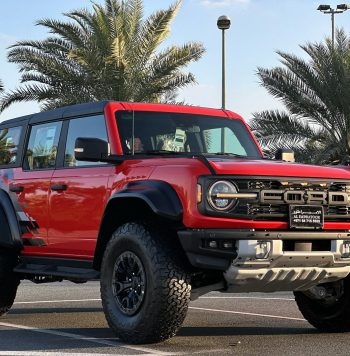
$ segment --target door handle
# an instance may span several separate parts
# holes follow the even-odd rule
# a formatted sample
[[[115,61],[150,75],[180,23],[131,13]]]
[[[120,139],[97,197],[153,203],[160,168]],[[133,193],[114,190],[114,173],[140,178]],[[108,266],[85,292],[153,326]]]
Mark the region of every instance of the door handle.
[[[18,193],[23,192],[24,188],[24,186],[16,185],[10,185],[9,189],[11,192],[15,192]]]
[[[62,191],[67,190],[68,186],[65,184],[53,184],[55,185],[51,185],[51,190],[56,191]]]

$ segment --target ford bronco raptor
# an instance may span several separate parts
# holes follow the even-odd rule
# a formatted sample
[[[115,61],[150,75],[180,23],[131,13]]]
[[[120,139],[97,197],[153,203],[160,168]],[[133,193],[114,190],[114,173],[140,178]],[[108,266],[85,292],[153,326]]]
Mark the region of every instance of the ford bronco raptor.
[[[210,291],[233,292],[260,292],[293,291],[300,311],[312,325],[323,331],[350,331],[350,173],[344,169],[306,165],[266,159],[248,127],[240,116],[230,111],[184,106],[111,102],[106,101],[71,106],[5,121],[0,126],[0,315],[8,312],[14,301],[19,283],[24,280],[40,283],[68,280],[78,283],[90,280],[100,280],[102,304],[108,323],[118,337],[131,343],[149,343],[164,340],[174,335],[184,321],[190,300]]]

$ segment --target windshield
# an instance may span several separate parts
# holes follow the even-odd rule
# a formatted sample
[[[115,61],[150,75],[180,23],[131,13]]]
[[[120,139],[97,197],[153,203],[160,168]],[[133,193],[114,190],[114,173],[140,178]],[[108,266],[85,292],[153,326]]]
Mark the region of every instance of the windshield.
[[[132,154],[156,152],[183,152],[220,155],[230,154],[248,157],[261,158],[261,155],[253,139],[243,123],[239,120],[210,116],[177,113],[132,111],[128,112],[119,110],[116,114],[118,128],[124,154]]]

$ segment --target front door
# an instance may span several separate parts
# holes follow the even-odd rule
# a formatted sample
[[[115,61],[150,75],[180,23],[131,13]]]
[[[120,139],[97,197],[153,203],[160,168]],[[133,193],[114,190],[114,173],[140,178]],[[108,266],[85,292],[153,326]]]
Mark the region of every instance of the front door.
[[[105,120],[103,114],[94,116],[72,119],[67,123],[68,127],[67,138],[64,150],[64,161],[61,167],[57,167],[51,181],[51,190],[49,202],[50,227],[48,232],[50,253],[57,254],[61,256],[89,259],[93,258],[99,227],[109,194],[108,189],[108,180],[113,170],[113,166],[99,162],[87,162],[77,161],[74,157],[75,138],[82,137],[99,138],[108,142]]]

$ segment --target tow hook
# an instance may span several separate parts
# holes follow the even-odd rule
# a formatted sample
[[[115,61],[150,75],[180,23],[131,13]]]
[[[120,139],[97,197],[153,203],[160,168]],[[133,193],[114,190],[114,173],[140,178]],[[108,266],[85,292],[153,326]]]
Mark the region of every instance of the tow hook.
[[[305,292],[310,298],[320,300],[325,299],[327,295],[327,291],[325,287],[321,286],[316,286],[312,288]]]
[[[307,291],[303,292],[311,298],[317,300],[323,300],[331,302],[333,302],[337,300],[342,296],[344,292],[343,281],[340,281],[332,283],[327,283],[323,285],[321,285],[315,286]]]

